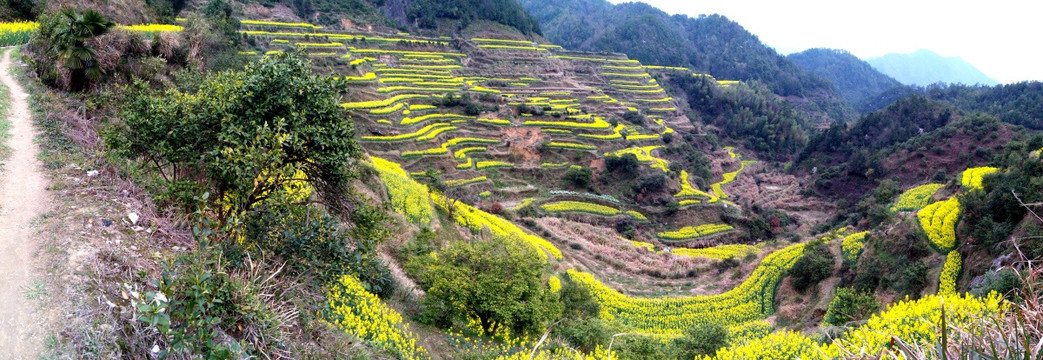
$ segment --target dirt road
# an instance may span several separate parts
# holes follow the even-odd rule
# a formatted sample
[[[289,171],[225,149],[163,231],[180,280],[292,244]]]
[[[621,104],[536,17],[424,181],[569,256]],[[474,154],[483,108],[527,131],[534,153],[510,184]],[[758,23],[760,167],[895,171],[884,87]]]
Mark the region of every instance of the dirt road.
[[[33,298],[39,295],[34,284],[34,253],[36,249],[35,232],[31,222],[45,211],[49,202],[46,181],[39,162],[37,145],[33,141],[36,135],[30,116],[27,100],[28,96],[10,73],[12,65],[11,54],[13,49],[7,49],[0,64],[0,81],[10,92],[10,107],[8,113],[3,115],[10,124],[10,137],[6,140],[11,152],[0,174],[0,359],[36,359],[42,349],[43,327],[33,313],[41,311],[39,300]]]

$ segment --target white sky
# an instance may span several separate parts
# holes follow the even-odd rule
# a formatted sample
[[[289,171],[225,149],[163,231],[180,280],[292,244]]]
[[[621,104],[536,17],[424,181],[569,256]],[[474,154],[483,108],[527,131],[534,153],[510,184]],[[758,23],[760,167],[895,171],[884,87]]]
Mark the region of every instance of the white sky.
[[[764,43],[785,55],[817,47],[844,49],[863,59],[891,53],[910,53],[918,49],[927,49],[946,57],[961,57],[987,75],[1005,83],[1027,80],[1043,80],[1043,2],[1036,0],[921,1],[917,0],[768,0],[640,0],[671,14],[683,14],[693,17],[703,14],[721,14],[738,23],[757,36]],[[616,4],[631,0],[608,0]]]

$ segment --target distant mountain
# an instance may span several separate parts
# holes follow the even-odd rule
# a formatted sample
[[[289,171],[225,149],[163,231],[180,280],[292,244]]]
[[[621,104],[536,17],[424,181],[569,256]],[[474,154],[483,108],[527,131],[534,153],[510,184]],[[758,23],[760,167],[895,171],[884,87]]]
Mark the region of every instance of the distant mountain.
[[[905,86],[896,80],[876,70],[868,63],[843,50],[816,48],[789,55],[788,58],[804,69],[832,83],[838,95],[850,104],[861,113],[877,110],[899,98],[908,92],[900,90]],[[902,93],[897,97],[887,96],[894,93]]]
[[[754,80],[764,83],[778,95],[807,97],[832,92],[827,82],[804,71],[791,61],[760,42],[758,38],[736,23],[719,14],[692,18],[682,15],[672,16],[645,3],[627,3],[613,5],[604,0],[521,0],[522,5],[539,21],[544,35],[551,41],[573,50],[621,52],[646,64],[684,66],[708,73],[719,79]]]
[[[998,81],[989,77],[959,57],[945,57],[927,50],[919,50],[910,54],[889,54],[879,57],[866,59],[866,61],[879,71],[892,77],[904,84],[911,85],[925,86],[940,82],[953,84],[958,83],[972,85],[976,84],[989,85],[997,85]]]

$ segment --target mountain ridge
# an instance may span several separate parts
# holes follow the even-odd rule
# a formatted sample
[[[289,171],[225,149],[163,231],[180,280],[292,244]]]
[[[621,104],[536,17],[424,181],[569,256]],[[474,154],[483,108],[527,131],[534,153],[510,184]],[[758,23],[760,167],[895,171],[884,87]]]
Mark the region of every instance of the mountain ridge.
[[[907,54],[891,53],[878,57],[865,58],[865,61],[882,73],[886,74],[907,85],[925,86],[940,82],[947,83],[960,83],[970,85],[978,84],[985,85],[996,85],[1000,82],[983,73],[972,65],[959,57],[944,57],[927,49],[922,49]]]
[[[868,63],[858,58],[845,50],[837,49],[815,48],[786,56],[805,70],[830,81],[838,95],[862,113],[879,109],[876,100],[891,88],[904,87],[900,82],[889,76],[878,71]]]

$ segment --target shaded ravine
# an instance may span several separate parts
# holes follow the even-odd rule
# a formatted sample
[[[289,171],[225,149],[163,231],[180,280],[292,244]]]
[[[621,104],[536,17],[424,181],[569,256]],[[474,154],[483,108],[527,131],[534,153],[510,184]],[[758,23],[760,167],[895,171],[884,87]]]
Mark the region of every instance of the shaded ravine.
[[[36,132],[33,127],[27,102],[28,95],[11,74],[13,49],[7,49],[0,64],[0,83],[10,91],[10,110],[4,115],[10,126],[7,144],[11,151],[0,173],[0,359],[37,359],[41,351],[44,327],[36,314],[41,310],[40,301],[32,299],[34,259],[37,246],[32,220],[45,212],[49,203],[46,181],[38,157],[39,151],[35,142]]]

